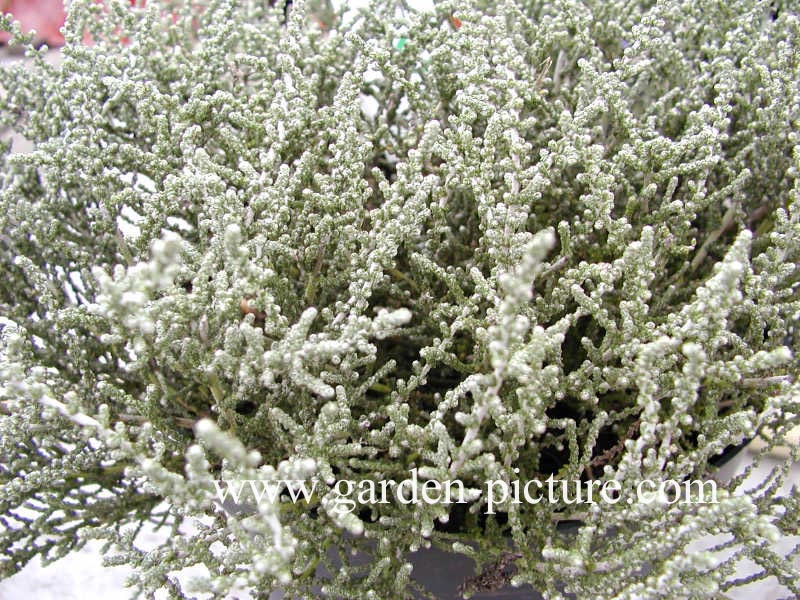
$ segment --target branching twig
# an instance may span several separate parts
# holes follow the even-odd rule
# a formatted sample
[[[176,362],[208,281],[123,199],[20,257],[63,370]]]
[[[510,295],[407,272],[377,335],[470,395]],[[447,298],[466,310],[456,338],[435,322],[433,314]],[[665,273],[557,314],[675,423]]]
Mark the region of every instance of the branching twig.
[[[498,560],[486,566],[481,574],[466,579],[458,588],[457,592],[462,599],[466,594],[470,593],[490,591],[494,591],[506,586],[510,582],[511,578],[516,572],[516,568],[513,564],[514,561],[522,557],[522,553],[510,552],[504,552]]]
[[[641,419],[637,419],[631,423],[631,424],[622,439],[621,439],[612,447],[604,451],[601,455],[594,457],[588,466],[591,468],[603,466],[607,464],[623,451],[625,440],[632,438],[632,437],[639,425]]]

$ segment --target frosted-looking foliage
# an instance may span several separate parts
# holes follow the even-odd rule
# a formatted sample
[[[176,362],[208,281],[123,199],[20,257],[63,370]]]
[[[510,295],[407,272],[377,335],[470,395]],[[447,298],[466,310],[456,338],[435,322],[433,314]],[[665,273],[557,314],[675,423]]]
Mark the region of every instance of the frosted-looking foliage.
[[[472,556],[486,574],[501,564],[509,575],[499,583],[530,584],[552,598],[723,598],[742,559],[758,566],[754,578],[776,577],[792,598],[798,596],[797,549],[780,556],[769,543],[800,534],[798,496],[778,494],[789,464],[756,489],[743,490],[741,478],[720,485],[718,504],[502,503],[488,517],[484,482],[556,478],[618,483],[622,494],[644,478],[701,479],[713,476],[715,458],[769,427],[776,445],[798,420],[800,208],[800,19],[791,1],[444,0],[427,12],[384,0],[344,17],[322,1],[296,0],[285,13],[281,2],[216,0],[186,2],[73,0],[69,4],[62,63],[53,67],[32,47],[29,63],[0,70],[0,124],[32,141],[33,151],[15,154],[6,142],[0,155],[0,314],[0,576],[12,575],[37,554],[52,561],[94,538],[107,540],[107,562],[136,567],[130,585],[147,597],[164,588],[174,597],[222,597],[235,590],[285,590],[289,597],[404,598],[417,587],[407,553],[432,545]],[[403,480],[416,467],[423,480],[461,479],[469,490],[467,503],[362,503],[347,513],[337,481]],[[290,487],[247,511],[223,509],[213,497],[214,481],[237,479],[315,479],[319,485],[308,500],[289,503]],[[151,520],[173,533],[153,551],[136,547],[138,527]],[[335,569],[329,549],[362,550],[370,560]],[[722,536],[719,546],[697,553],[686,548],[709,533]],[[206,576],[183,584],[174,574],[190,566],[205,566]],[[22,45],[27,39],[5,15],[0,23]],[[559,522],[579,520],[577,534],[559,535]]]

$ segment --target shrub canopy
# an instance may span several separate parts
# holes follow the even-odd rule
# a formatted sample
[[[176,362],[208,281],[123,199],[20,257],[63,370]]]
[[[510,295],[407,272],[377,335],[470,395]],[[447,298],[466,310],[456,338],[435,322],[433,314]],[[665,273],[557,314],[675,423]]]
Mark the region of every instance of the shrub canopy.
[[[513,584],[529,583],[550,597],[715,597],[733,585],[734,565],[747,557],[797,596],[796,548],[786,559],[766,543],[799,534],[797,496],[777,495],[789,463],[761,487],[742,494],[742,478],[720,485],[718,505],[508,503],[487,519],[484,493],[464,505],[387,503],[343,513],[334,481],[402,480],[416,467],[423,479],[459,479],[478,492],[488,480],[574,479],[616,481],[627,491],[643,479],[709,477],[713,457],[769,428],[776,444],[797,420],[800,221],[800,20],[785,2],[728,1],[444,1],[423,12],[386,0],[346,15],[318,2],[296,0],[290,10],[260,2],[73,2],[69,8],[61,64],[52,67],[32,48],[29,63],[0,70],[0,121],[34,143],[32,152],[1,154],[0,187],[2,345],[0,349],[0,575],[10,575],[37,554],[51,561],[95,538],[109,539],[108,561],[137,567],[131,585],[146,593],[167,587],[173,595],[285,589],[288,594],[359,598],[405,598],[415,586],[407,553],[432,545],[473,556],[486,572],[513,564]],[[262,502],[254,512],[224,511],[213,498],[213,480],[278,477],[319,478],[311,502]],[[150,552],[135,546],[140,525],[161,522],[174,534]],[[367,564],[335,569],[327,550],[353,548],[370,555]],[[188,588],[174,574],[195,564],[208,570]],[[581,520],[577,535],[557,536],[558,521]],[[688,551],[687,544],[722,533],[713,549]]]

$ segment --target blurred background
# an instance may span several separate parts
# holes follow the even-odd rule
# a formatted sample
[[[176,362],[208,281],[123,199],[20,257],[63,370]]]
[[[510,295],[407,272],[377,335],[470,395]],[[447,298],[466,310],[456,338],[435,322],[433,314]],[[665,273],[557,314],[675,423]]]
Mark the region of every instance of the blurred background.
[[[60,30],[64,23],[65,13],[62,0],[0,0],[0,12],[9,13],[19,22],[23,32],[36,31],[38,43],[45,43],[51,47],[59,46],[65,42]],[[0,32],[0,42],[6,43],[11,35],[5,32]]]

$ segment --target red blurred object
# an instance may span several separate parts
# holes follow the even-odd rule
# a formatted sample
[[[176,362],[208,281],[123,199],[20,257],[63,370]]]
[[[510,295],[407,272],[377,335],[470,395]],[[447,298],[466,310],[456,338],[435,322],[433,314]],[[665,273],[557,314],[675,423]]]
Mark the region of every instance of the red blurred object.
[[[36,39],[53,47],[64,45],[64,38],[60,31],[65,21],[65,12],[63,0],[0,0],[0,12],[11,14],[13,18],[19,22],[23,32],[36,31]],[[146,0],[129,0],[131,6],[145,7]],[[12,36],[5,32],[0,32],[0,43],[6,43]],[[84,42],[91,44],[91,38],[86,34]],[[127,43],[127,38],[121,38],[122,43]],[[99,4],[104,0],[94,0]]]
[[[457,29],[461,28],[462,24],[460,20],[456,17],[455,16],[451,16],[451,21],[455,29]]]
[[[0,0],[0,12],[9,13],[18,21],[24,33],[35,29],[37,40],[46,43],[51,46],[60,46],[65,42],[60,30],[64,23],[65,13],[62,0]],[[0,42],[6,43],[11,36],[6,32],[0,32]]]

